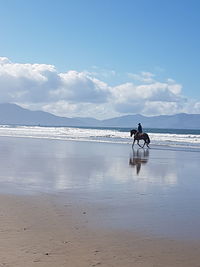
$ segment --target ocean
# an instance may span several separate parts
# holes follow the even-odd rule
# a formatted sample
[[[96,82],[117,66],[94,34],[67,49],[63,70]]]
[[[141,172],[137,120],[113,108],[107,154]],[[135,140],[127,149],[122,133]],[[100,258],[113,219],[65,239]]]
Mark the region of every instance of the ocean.
[[[26,126],[0,125],[0,136],[15,137],[48,139],[61,140],[65,141],[70,140],[80,141],[112,143],[132,144],[133,140],[130,136],[130,128],[98,128],[90,127],[92,128],[80,127],[55,127],[33,126]],[[154,147],[173,148],[190,149],[200,150],[200,130],[176,129],[150,129],[144,128],[143,131],[147,133],[150,137],[151,141],[150,145]],[[144,141],[140,141],[142,145]]]

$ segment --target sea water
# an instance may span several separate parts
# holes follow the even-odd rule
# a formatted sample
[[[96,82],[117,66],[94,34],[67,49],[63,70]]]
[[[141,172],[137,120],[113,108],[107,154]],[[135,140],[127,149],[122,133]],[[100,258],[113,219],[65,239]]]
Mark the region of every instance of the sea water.
[[[0,136],[18,137],[48,139],[69,140],[80,141],[118,143],[132,144],[133,139],[130,135],[130,128],[98,128],[90,127],[92,128],[78,127],[54,127],[36,126],[32,126],[0,125]],[[162,147],[169,147],[193,149],[200,149],[200,130],[176,129],[144,129],[144,132],[148,133],[151,140],[151,146]],[[141,144],[144,142],[140,140]]]

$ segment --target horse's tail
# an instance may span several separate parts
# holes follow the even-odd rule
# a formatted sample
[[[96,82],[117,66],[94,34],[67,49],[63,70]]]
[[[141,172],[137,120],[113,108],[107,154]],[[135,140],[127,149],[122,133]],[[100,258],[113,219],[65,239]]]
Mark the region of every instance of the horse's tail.
[[[148,145],[150,143],[150,139],[147,133],[147,139]]]

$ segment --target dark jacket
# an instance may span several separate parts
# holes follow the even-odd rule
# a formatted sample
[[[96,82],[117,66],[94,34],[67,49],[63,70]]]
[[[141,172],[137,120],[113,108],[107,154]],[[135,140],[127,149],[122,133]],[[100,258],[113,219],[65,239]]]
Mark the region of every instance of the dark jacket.
[[[140,123],[138,125],[138,132],[141,133],[142,133],[142,127]]]

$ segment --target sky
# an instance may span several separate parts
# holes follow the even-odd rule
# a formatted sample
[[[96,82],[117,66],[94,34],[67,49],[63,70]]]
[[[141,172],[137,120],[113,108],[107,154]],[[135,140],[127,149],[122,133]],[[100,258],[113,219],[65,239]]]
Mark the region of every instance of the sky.
[[[200,1],[195,0],[56,0],[0,0],[1,9],[0,28],[0,103],[15,103],[32,110],[43,110],[60,116],[73,117],[91,117],[103,119],[130,114],[142,114],[148,116],[182,113],[200,113],[200,92],[199,88],[200,66]]]

